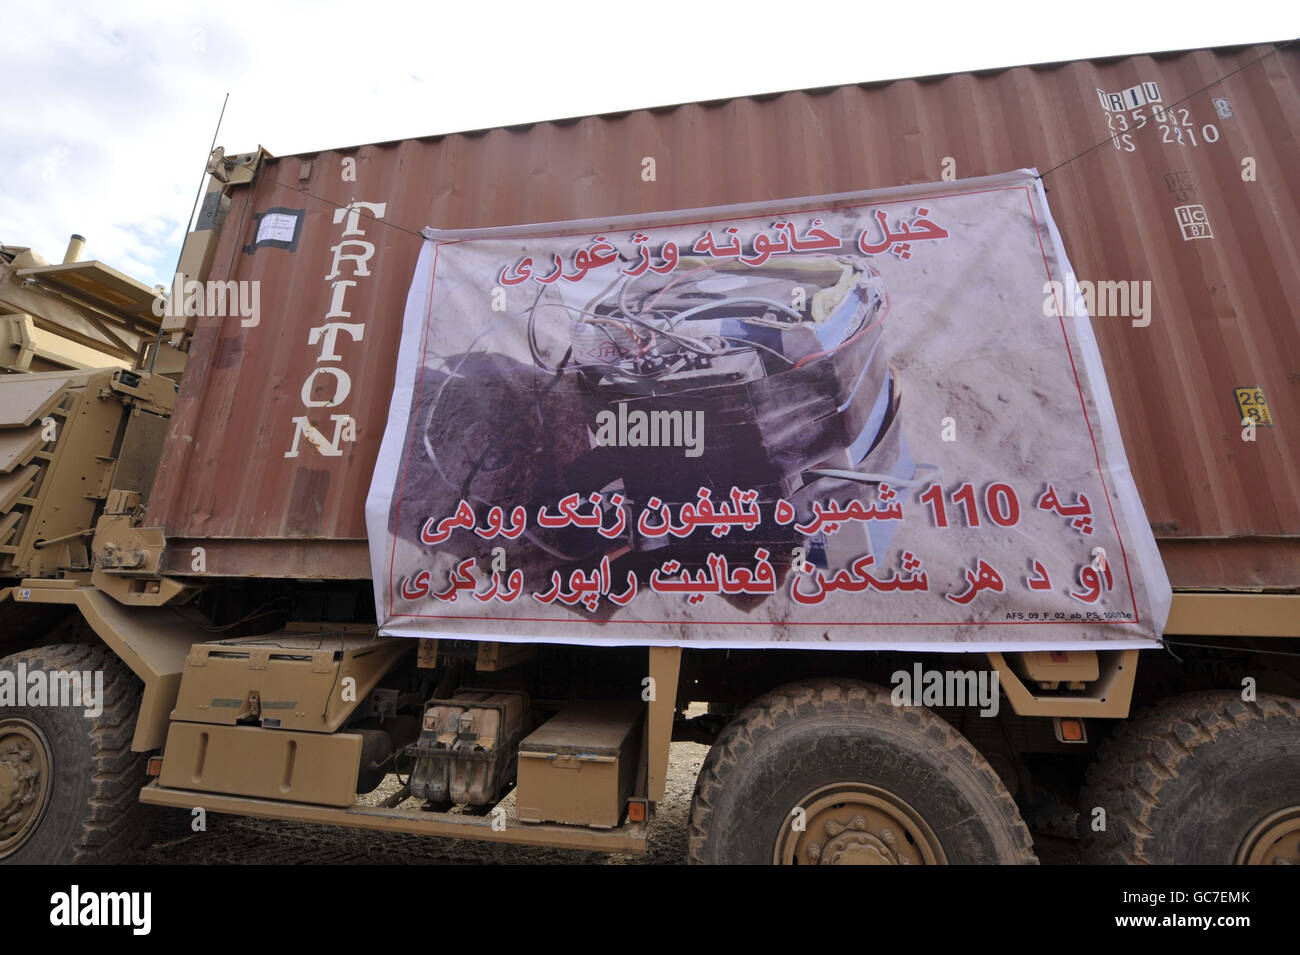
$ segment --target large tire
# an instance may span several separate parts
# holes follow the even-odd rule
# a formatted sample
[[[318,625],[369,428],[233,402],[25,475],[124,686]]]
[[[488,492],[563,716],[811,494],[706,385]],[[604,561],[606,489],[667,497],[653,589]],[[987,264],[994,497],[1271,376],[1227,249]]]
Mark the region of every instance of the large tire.
[[[1238,862],[1283,860],[1300,852],[1300,701],[1267,695],[1246,703],[1236,691],[1191,694],[1162,701],[1143,715],[1119,726],[1089,769],[1080,804],[1085,862],[1112,864],[1232,864]],[[1093,832],[1091,825],[1097,806],[1105,810],[1105,831]]]
[[[888,690],[852,681],[818,680],[793,684],[763,696],[739,713],[711,748],[697,780],[689,824],[689,862],[696,864],[826,864],[839,862],[892,863],[1035,863],[1030,836],[1009,794],[989,764],[961,734],[933,712],[920,707],[894,707]],[[791,825],[803,807],[802,831]]]
[[[56,863],[94,864],[130,861],[148,838],[146,807],[139,805],[138,793],[146,779],[145,756],[130,750],[142,692],[141,682],[107,649],[98,645],[50,645],[17,653],[0,660],[0,669],[16,673],[20,662],[28,671],[103,671],[104,679],[102,713],[87,718],[82,707],[60,706],[0,707],[0,803],[4,803],[0,825],[0,863]]]

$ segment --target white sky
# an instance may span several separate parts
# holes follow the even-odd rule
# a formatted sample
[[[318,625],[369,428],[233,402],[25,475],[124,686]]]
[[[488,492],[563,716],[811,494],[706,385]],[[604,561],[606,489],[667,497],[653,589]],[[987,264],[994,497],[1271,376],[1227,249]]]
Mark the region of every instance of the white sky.
[[[191,10],[168,0],[58,7],[37,3],[7,3],[0,21],[0,242],[31,247],[58,262],[72,231],[87,236],[87,254],[148,282],[169,282],[224,94],[231,96],[218,143],[235,153],[261,145],[278,154],[633,108],[882,79],[1130,53],[1288,39],[1298,33],[1289,3],[1236,5],[1225,2],[947,2],[908,0],[868,3],[553,3],[387,4],[374,0],[286,3],[204,4]]]

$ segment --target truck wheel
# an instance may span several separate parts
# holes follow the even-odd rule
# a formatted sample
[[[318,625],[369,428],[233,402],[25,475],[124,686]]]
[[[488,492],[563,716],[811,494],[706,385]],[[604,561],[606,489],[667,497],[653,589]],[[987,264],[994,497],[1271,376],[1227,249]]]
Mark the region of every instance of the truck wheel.
[[[1244,702],[1236,691],[1191,694],[1161,702],[1142,716],[1119,726],[1089,770],[1080,805],[1085,862],[1116,864],[1300,864],[1300,700],[1261,695],[1256,702]],[[1097,807],[1105,810],[1105,830],[1094,833],[1090,827]]]
[[[138,793],[145,780],[145,756],[130,750],[142,689],[140,682],[111,652],[101,646],[53,645],[28,650],[0,659],[0,670],[13,675],[15,693],[20,663],[27,673],[103,671],[102,711],[96,718],[83,715],[87,706],[33,705],[0,707],[0,861],[7,863],[108,863],[128,860],[148,836],[144,808],[138,803]]]
[[[949,724],[926,708],[893,706],[888,689],[850,681],[820,680],[796,683],[765,695],[740,712],[710,749],[696,784],[689,825],[689,861],[696,864],[911,864],[1035,862],[1030,836],[1010,795],[986,760]]]

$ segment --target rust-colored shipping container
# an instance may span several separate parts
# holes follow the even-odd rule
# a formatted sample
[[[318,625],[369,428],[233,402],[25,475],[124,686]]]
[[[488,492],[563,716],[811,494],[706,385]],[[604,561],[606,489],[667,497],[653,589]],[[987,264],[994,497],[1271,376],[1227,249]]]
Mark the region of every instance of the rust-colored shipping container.
[[[1293,589],[1300,578],[1300,444],[1294,437],[1300,399],[1300,48],[1264,44],[985,71],[695,104],[262,159],[249,183],[230,186],[203,279],[260,281],[261,320],[250,328],[233,319],[199,319],[146,523],[163,526],[169,545],[164,572],[191,575],[190,548],[204,545],[208,575],[360,579],[369,575],[363,506],[386,419],[405,301],[425,226],[454,229],[609,216],[851,191],[1036,167],[1043,174],[1051,208],[1080,281],[1150,283],[1149,309],[1142,318],[1093,318],[1131,465],[1175,589]],[[308,407],[318,385],[317,359],[330,344],[309,332],[327,322],[364,324],[364,337],[340,332],[332,343],[349,378],[349,394],[337,408]],[[375,248],[340,310],[330,275],[339,243],[349,239]],[[1241,439],[1246,414],[1260,421],[1252,442]]]

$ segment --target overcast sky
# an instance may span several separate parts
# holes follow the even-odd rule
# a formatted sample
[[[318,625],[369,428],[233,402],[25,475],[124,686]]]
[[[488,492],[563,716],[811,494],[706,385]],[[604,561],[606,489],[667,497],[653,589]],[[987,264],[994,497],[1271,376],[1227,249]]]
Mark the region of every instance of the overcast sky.
[[[704,3],[472,3],[466,4],[362,2],[207,4],[190,9],[172,0],[50,5],[9,3],[0,14],[0,243],[33,247],[51,261],[60,261],[70,232],[87,236],[87,254],[153,284],[169,282],[224,95],[231,95],[218,142],[233,153],[263,146],[280,155],[338,146],[689,101],[964,70],[1129,53],[1287,39],[1297,33],[1292,5],[1213,2],[1012,2]]]

